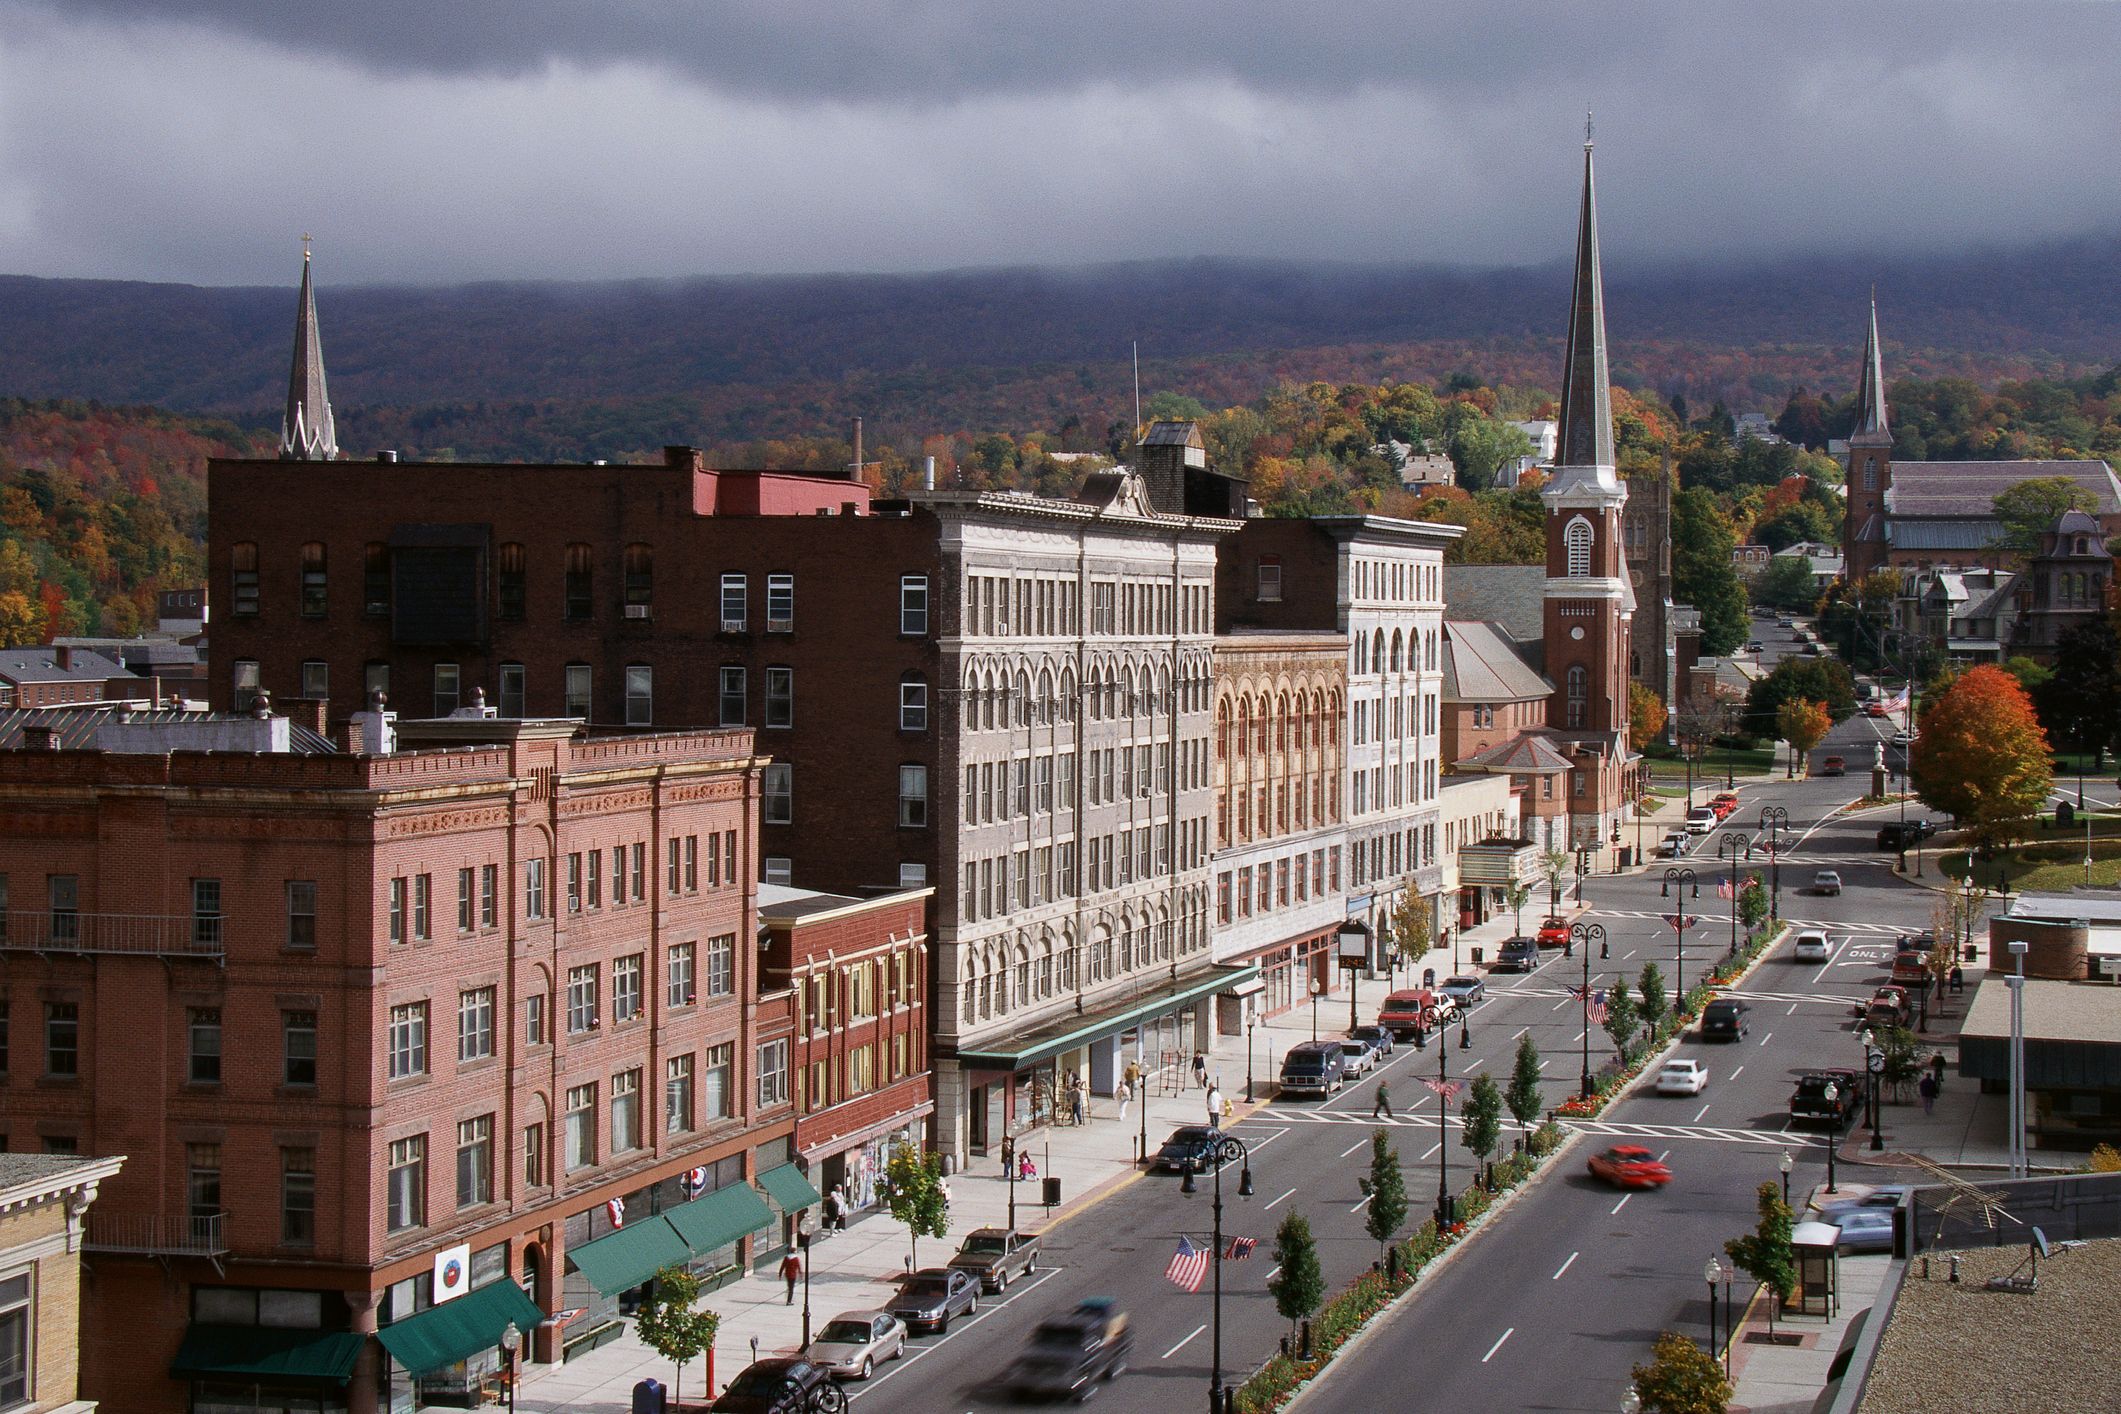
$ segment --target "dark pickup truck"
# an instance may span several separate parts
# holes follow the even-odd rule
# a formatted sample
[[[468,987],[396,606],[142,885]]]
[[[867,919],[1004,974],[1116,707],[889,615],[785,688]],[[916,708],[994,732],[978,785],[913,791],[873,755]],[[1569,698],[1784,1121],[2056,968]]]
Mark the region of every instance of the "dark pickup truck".
[[[1093,1397],[1100,1383],[1113,1380],[1125,1371],[1133,1341],[1126,1316],[1107,1298],[1086,1299],[1064,1314],[1047,1319],[1034,1330],[1026,1351],[1010,1366],[1006,1382],[1015,1394],[1029,1398],[1083,1401]]]
[[[1857,1112],[1865,1093],[1866,1078],[1863,1073],[1850,1069],[1828,1069],[1809,1072],[1799,1077],[1789,1103],[1790,1122],[1824,1125],[1837,1130],[1845,1126]],[[1826,1098],[1829,1085],[1834,1088],[1833,1099]]]

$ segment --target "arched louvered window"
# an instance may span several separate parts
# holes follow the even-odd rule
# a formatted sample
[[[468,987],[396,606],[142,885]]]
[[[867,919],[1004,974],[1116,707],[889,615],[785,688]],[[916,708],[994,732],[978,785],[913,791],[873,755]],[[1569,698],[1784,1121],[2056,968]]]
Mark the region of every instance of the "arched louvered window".
[[[1591,573],[1593,530],[1587,521],[1580,517],[1571,521],[1565,532],[1566,570],[1568,577],[1588,577]]]

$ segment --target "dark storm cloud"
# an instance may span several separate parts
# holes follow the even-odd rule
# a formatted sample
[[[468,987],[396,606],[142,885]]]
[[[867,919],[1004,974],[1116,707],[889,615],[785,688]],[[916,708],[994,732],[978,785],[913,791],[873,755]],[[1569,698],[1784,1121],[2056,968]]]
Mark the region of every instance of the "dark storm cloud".
[[[2121,6],[2085,3],[1691,4],[1344,0],[1326,8],[1249,0],[741,0],[0,0],[0,270],[222,281],[284,278],[289,235],[315,228],[337,279],[404,280],[940,266],[1211,254],[1487,263],[1560,258],[1572,219],[1575,136],[1585,107],[1598,109],[1607,247],[1613,259],[2010,242],[2121,229],[2121,189],[2106,173],[2121,134]]]

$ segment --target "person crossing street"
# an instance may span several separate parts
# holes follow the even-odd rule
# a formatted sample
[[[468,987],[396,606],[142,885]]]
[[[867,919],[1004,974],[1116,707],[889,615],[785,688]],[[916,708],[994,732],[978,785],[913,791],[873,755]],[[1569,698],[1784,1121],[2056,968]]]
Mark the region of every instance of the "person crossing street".
[[[1373,1102],[1372,1118],[1377,1118],[1380,1113],[1387,1118],[1395,1117],[1389,1101],[1386,1083],[1380,1079]]]

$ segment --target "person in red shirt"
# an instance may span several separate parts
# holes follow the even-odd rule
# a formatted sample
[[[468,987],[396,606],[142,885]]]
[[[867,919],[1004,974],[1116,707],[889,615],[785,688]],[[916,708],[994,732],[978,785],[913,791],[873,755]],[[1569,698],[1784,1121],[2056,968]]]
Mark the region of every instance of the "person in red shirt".
[[[802,1274],[801,1259],[791,1250],[780,1265],[779,1271],[786,1284],[787,1295],[785,1304],[792,1306],[797,1284]]]

